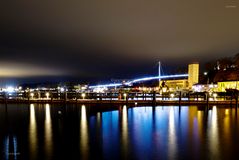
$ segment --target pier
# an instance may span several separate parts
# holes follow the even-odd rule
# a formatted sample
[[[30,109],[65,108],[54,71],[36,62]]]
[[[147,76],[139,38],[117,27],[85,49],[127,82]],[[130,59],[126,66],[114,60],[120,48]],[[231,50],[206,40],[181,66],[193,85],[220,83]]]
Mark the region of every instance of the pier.
[[[39,92],[32,94],[20,94],[22,95],[17,94],[13,95],[1,94],[0,97],[0,103],[7,103],[5,104],[12,103],[66,103],[89,104],[120,104],[135,105],[133,106],[140,105],[174,105],[178,106],[189,105],[226,105],[237,106],[238,101],[236,96],[229,95],[226,93],[221,93],[210,95],[207,93],[186,93],[182,94],[180,91],[178,94],[168,94],[170,93],[161,94],[154,92],[147,93],[141,92],[137,92],[121,93],[117,92],[113,93],[112,92],[104,93],[88,93],[66,92],[62,93],[52,92]]]

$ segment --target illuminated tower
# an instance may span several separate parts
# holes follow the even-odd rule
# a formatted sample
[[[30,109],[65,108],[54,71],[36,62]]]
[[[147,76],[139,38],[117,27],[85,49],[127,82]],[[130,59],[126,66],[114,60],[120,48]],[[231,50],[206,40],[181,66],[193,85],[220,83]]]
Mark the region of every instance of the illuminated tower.
[[[199,63],[195,62],[197,63],[192,63],[188,65],[188,86],[190,90],[194,84],[198,83],[199,77]]]

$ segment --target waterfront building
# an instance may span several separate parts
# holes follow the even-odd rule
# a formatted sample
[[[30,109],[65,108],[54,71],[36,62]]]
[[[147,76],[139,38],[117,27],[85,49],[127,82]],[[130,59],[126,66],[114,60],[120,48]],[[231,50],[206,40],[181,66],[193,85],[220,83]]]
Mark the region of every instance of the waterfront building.
[[[222,70],[218,71],[215,75],[213,79],[213,81],[217,83],[218,85],[217,89],[219,93],[220,92],[226,92],[226,89],[235,89],[239,90],[239,84],[238,80],[239,70],[237,69],[231,68],[233,69]]]
[[[188,80],[186,79],[170,79],[162,81],[160,83],[161,88],[165,86],[162,86],[163,83],[165,83],[165,84],[168,89],[168,91],[173,92],[178,90],[185,89],[188,87]]]
[[[237,81],[220,81],[220,82],[209,84],[197,84],[193,85],[192,90],[195,92],[209,92],[207,91],[212,92],[226,92],[227,89],[235,89],[239,90],[239,82]]]
[[[191,89],[192,89],[192,87],[193,85],[198,83],[199,81],[199,63],[196,62],[196,63],[189,64],[188,67],[188,88]]]
[[[180,90],[190,89],[190,91],[193,87],[193,85],[198,83],[199,79],[199,63],[195,63],[195,62],[188,65],[188,78],[184,77],[186,78],[172,79],[167,79],[163,81],[160,82],[160,86],[161,88],[165,86],[162,85],[165,84],[168,89],[168,91],[172,92]]]
[[[198,92],[210,91],[217,92],[226,92],[227,89],[235,89],[239,90],[239,84],[238,79],[239,71],[233,68],[232,69],[228,69],[216,70],[212,77],[211,76],[211,81],[209,85],[207,80],[207,84],[201,84],[203,83],[193,85],[193,91]]]
[[[223,82],[218,82],[218,89],[217,87],[218,92],[226,92],[226,89],[235,89],[239,90],[239,82],[237,81],[225,81]]]

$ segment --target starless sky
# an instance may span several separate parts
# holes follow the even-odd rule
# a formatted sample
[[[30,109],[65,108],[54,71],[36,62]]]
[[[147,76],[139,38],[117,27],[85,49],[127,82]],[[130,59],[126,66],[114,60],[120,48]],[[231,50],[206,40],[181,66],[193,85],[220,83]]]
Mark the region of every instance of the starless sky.
[[[60,77],[74,77],[78,79],[94,79],[127,78],[140,77],[144,75],[151,75],[157,72],[157,62],[160,61],[165,65],[185,66],[192,61],[197,61],[203,63],[212,59],[228,56],[232,56],[239,52],[239,3],[235,0],[140,0],[69,0],[65,1],[61,0],[34,1],[30,0],[19,0],[15,1],[0,1],[0,77],[4,78],[41,77],[51,76]]]

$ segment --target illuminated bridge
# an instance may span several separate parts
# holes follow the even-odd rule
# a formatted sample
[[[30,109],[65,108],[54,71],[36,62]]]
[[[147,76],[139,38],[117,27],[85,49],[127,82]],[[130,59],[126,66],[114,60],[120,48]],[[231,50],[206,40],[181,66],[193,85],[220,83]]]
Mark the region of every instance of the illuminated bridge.
[[[124,85],[128,85],[129,86],[133,84],[134,83],[142,82],[151,80],[155,80],[159,79],[158,80],[171,78],[175,78],[188,77],[188,74],[178,74],[176,75],[167,75],[163,76],[147,77],[143,78],[135,79],[134,80],[122,83],[115,83],[100,85],[89,86],[89,88],[97,88],[112,87],[116,87]]]

